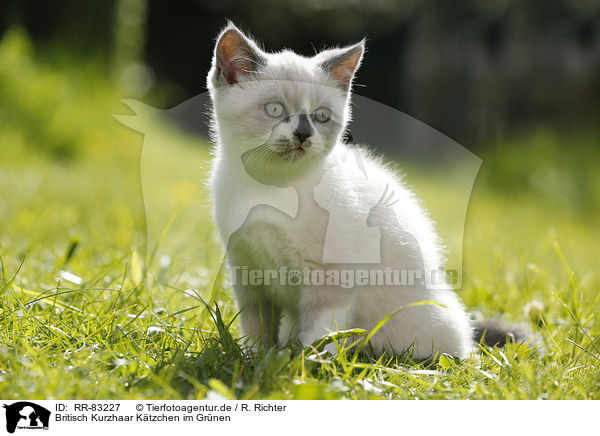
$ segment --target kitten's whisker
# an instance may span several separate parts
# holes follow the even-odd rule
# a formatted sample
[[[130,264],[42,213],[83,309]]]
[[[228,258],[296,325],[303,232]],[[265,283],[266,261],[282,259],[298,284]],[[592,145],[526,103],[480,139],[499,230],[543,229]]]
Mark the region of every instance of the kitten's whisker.
[[[262,144],[253,150],[253,152],[250,157],[251,157],[252,163],[254,163],[257,159],[260,167],[263,163],[262,160],[258,160],[267,154],[268,152],[268,147],[266,144]]]
[[[270,160],[274,155],[274,151],[270,145],[265,143],[259,148],[257,153],[253,155],[253,159],[258,161],[258,168],[261,169],[266,164],[265,162],[266,160]]]

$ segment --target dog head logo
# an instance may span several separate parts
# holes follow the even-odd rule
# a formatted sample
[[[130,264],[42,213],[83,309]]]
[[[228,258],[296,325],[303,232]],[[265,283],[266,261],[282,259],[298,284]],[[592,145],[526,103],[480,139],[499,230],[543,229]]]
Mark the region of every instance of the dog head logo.
[[[177,257],[205,256],[201,244],[189,244],[191,238],[205,238],[202,229],[212,225],[209,197],[204,191],[203,177],[210,158],[201,141],[184,135],[177,140],[171,127],[184,127],[184,131],[219,138],[216,124],[210,119],[210,96],[206,91],[170,109],[158,109],[133,100],[123,100],[135,115],[113,115],[115,119],[143,135],[140,166],[140,176],[146,216],[146,263],[149,268],[155,253],[177,253]],[[419,197],[445,244],[440,256],[445,258],[445,268],[451,287],[461,288],[462,246],[466,215],[472,189],[482,160],[443,134],[410,116],[367,98],[354,94],[352,107],[353,119],[348,126],[359,144],[370,144],[390,153],[394,161],[401,162],[403,174],[398,175]],[[340,184],[315,182],[312,198],[324,212],[329,223],[325,239],[347,238],[345,228],[361,229],[353,237],[360,249],[339,253],[333,252],[327,239],[323,249],[323,261],[330,263],[379,263],[386,248],[386,230],[379,218],[383,210],[394,204],[400,194],[378,180],[357,152],[336,159],[331,152],[322,156],[330,164],[322,175],[325,180],[334,180],[341,168],[350,166],[360,189],[377,193],[377,198],[360,214],[350,215],[361,220],[356,226],[350,226],[348,218],[336,204],[336,191],[324,188]],[[226,246],[229,239],[244,223],[254,206],[271,206],[293,219],[302,213],[302,203],[293,185],[285,176],[297,174],[290,169],[301,161],[290,159],[281,165],[282,173],[275,171],[262,144],[269,133],[265,126],[265,134],[256,134],[251,144],[243,141],[243,148],[231,148],[227,153],[240,154],[238,159],[232,159],[232,175],[228,185],[222,185],[224,190],[234,190],[239,183],[252,193],[231,207],[231,213],[223,214],[220,231]],[[237,130],[253,120],[251,115],[231,120]],[[390,172],[397,171],[388,164]],[[406,209],[399,213],[411,214]],[[281,173],[285,183],[280,183]],[[409,233],[413,229],[401,229]]]
[[[6,409],[6,428],[9,433],[14,433],[17,428],[32,429],[48,429],[50,416],[51,412],[45,408],[34,403],[24,401],[2,406]]]

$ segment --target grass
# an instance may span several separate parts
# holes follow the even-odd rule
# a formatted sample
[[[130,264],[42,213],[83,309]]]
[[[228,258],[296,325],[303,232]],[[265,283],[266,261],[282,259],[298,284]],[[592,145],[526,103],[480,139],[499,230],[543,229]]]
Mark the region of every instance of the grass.
[[[119,92],[107,86],[76,87],[87,70],[68,72],[80,80],[68,81],[51,66],[31,63],[29,71],[35,80],[58,80],[57,96],[46,90],[43,99],[20,100],[22,106],[1,108],[15,118],[0,131],[0,392],[2,398],[194,399],[199,398],[392,399],[600,399],[600,324],[596,318],[600,308],[600,274],[597,269],[600,213],[600,153],[592,147],[600,135],[589,131],[565,135],[542,129],[518,135],[489,148],[471,199],[465,231],[463,300],[473,313],[530,324],[544,346],[544,354],[516,344],[501,350],[480,349],[471,359],[460,363],[443,355],[438,363],[415,363],[394,356],[375,360],[356,353],[356,348],[344,348],[335,359],[318,354],[315,348],[291,346],[265,350],[254,357],[243,350],[232,294],[219,271],[223,253],[216,240],[209,215],[206,191],[199,182],[209,157],[206,142],[165,127],[163,131],[175,148],[145,150],[147,176],[141,188],[139,164],[143,137],[110,119],[109,113],[126,111],[118,106]],[[34,60],[18,57],[25,49],[22,35],[0,44],[2,102],[28,92],[27,80],[9,74],[6,66]],[[153,200],[146,215],[142,195]],[[55,126],[35,129],[36,122]],[[151,176],[162,170],[161,183]],[[51,111],[58,100],[62,106],[60,111]],[[150,245],[146,246],[146,223]]]

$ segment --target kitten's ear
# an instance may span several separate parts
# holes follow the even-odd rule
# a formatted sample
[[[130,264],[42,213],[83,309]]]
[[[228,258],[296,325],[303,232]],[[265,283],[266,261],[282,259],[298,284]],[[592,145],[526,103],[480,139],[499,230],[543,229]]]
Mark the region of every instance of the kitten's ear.
[[[349,91],[355,73],[360,65],[365,49],[365,39],[354,45],[340,49],[327,50],[317,55],[321,68],[331,76],[344,91]]]
[[[266,60],[264,55],[258,46],[231,23],[219,35],[215,48],[213,60],[213,68],[212,81],[215,86],[224,85],[236,84],[241,76],[250,74],[266,64]]]

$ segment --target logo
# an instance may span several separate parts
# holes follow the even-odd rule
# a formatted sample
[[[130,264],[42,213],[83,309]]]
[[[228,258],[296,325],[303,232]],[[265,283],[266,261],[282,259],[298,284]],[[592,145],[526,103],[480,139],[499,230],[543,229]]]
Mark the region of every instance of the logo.
[[[22,401],[7,405],[2,405],[6,410],[6,428],[9,433],[14,433],[16,429],[48,429],[49,421],[51,412],[43,407],[31,402]]]
[[[235,285],[245,286],[247,273],[249,286],[274,286],[273,279],[281,286],[338,286],[345,289],[368,286],[385,286],[400,291],[418,286],[435,290],[457,289],[462,286],[462,245],[467,207],[481,160],[462,146],[414,118],[354,93],[352,108],[353,117],[350,125],[343,119],[318,124],[321,132],[307,139],[312,145],[299,152],[297,128],[309,113],[297,113],[253,126],[257,129],[250,137],[240,122],[229,122],[233,144],[227,152],[230,175],[235,175],[235,184],[224,181],[222,197],[233,199],[228,213],[220,213],[217,225],[226,250],[243,243],[244,236],[254,224],[268,217],[284,229],[303,228],[304,223],[310,222],[311,259],[275,259],[259,269],[239,263],[230,265],[230,280]],[[173,253],[191,258],[200,255],[197,246],[186,243],[190,235],[202,236],[197,217],[213,215],[203,197],[199,171],[206,159],[200,147],[192,147],[172,137],[171,124],[209,137],[211,96],[207,91],[170,109],[157,109],[135,100],[122,100],[135,115],[113,115],[119,122],[145,135],[139,164],[146,219],[146,266],[150,267],[154,252]],[[344,144],[341,134],[349,128],[360,144],[370,144],[394,153],[394,160],[406,162],[405,175],[389,174],[370,153],[357,146]],[[335,95],[338,91],[316,83],[268,79],[254,82],[258,89],[293,89],[304,95]],[[442,250],[430,235],[434,223],[445,244]],[[254,105],[250,87],[236,98]],[[165,145],[174,160],[164,160]],[[244,188],[245,195],[235,195],[238,186]],[[289,270],[279,272],[281,265]],[[248,116],[240,112],[238,118]]]

